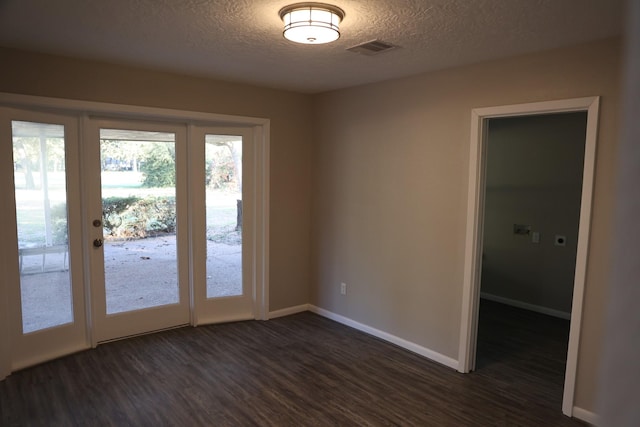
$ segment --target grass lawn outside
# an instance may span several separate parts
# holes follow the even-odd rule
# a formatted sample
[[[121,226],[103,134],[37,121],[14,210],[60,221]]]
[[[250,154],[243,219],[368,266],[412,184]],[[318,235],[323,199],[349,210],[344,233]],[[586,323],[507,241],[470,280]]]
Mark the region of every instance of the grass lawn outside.
[[[15,193],[18,222],[18,239],[20,248],[41,246],[45,245],[44,192],[39,188],[30,190],[26,189],[23,173],[17,172],[15,175],[16,189]],[[237,200],[242,196],[238,193],[206,189],[206,204],[207,238],[218,242],[235,241],[239,243],[240,236],[235,230],[237,215]],[[107,171],[102,173],[104,185],[102,191],[103,198],[132,196],[141,197],[170,197],[175,196],[174,188],[142,188],[142,172],[121,172]],[[48,172],[49,187],[48,195],[52,211],[66,203],[64,172]],[[39,183],[40,178],[38,173],[34,173],[34,181]]]

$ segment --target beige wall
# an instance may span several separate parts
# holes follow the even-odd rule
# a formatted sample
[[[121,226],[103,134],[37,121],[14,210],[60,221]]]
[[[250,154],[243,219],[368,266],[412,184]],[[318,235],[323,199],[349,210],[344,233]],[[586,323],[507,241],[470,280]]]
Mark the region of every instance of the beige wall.
[[[576,261],[587,116],[586,112],[490,119],[488,129],[488,136],[481,289],[483,293],[569,314],[571,310]],[[530,225],[531,235],[514,234],[514,224]],[[566,235],[565,246],[555,246],[555,235]],[[539,242],[533,243],[532,233],[539,233]]]
[[[311,98],[306,95],[133,68],[109,64],[36,54],[0,48],[0,92],[23,94],[186,110],[267,118],[271,120],[270,198],[270,311],[306,303],[309,297],[309,275],[311,112]]]
[[[473,108],[598,95],[602,96],[601,103],[592,225],[577,380],[576,406],[595,411],[596,374],[601,352],[604,302],[607,294],[611,221],[619,103],[620,44],[616,39],[586,45],[495,61],[323,94],[315,98],[315,135],[312,230],[312,304],[398,336],[457,360],[461,312],[470,132],[470,113]],[[340,281],[348,284],[348,294],[342,297],[339,292]]]

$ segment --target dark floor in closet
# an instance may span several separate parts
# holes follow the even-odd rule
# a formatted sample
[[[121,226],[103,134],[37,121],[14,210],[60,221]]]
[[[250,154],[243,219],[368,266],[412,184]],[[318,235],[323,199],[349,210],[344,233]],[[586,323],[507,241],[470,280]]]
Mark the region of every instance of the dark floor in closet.
[[[562,319],[482,299],[480,307],[476,371],[472,374],[488,381],[498,381],[504,384],[517,385],[527,391],[522,397],[523,401],[561,412],[570,324],[569,320]]]

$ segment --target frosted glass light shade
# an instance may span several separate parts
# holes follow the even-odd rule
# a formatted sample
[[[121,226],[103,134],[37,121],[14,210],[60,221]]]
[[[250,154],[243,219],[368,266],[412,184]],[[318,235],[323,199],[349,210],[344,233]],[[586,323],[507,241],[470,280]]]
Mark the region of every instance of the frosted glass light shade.
[[[339,25],[344,17],[344,11],[338,7],[321,3],[297,3],[281,9],[280,16],[284,23],[284,29],[283,34],[286,39],[294,42],[306,44],[322,44],[331,42],[337,40],[340,36]]]

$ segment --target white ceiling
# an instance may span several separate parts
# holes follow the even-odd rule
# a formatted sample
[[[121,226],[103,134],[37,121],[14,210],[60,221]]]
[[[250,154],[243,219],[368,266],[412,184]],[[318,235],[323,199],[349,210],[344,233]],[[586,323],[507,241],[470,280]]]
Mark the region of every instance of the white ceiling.
[[[571,45],[621,34],[624,20],[624,0],[323,0],[343,9],[347,13],[341,25],[342,38],[332,44],[310,46],[291,43],[282,37],[282,23],[277,13],[282,7],[297,1],[279,0],[0,0],[0,46],[92,59],[308,93],[314,93],[357,85],[518,54]],[[378,38],[401,47],[375,56],[368,56],[347,51],[348,47]]]

